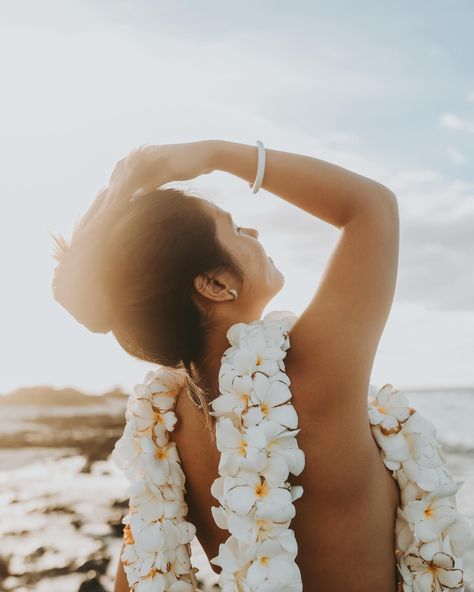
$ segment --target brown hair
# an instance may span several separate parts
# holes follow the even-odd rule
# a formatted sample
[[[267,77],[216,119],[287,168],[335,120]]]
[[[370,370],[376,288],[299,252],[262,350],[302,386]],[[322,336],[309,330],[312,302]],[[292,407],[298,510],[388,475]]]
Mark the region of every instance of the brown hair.
[[[93,331],[106,332],[111,331],[124,350],[135,358],[176,369],[185,367],[189,391],[197,397],[205,413],[207,427],[212,423],[208,411],[209,394],[195,384],[191,376],[191,362],[200,359],[203,354],[204,337],[212,322],[198,307],[192,298],[194,277],[201,273],[231,270],[242,283],[244,277],[243,270],[238,263],[217,239],[215,218],[201,206],[201,200],[191,194],[175,188],[160,188],[94,218],[92,210],[100,208],[100,193],[75,230],[69,246],[64,239],[53,236],[57,244],[57,250],[54,256],[59,262],[53,283],[55,298],[79,320]]]

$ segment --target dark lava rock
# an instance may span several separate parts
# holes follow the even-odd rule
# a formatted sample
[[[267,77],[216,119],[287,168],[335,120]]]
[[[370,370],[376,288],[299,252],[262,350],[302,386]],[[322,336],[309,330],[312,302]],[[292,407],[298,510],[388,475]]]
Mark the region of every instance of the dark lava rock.
[[[121,511],[120,513],[116,513],[107,520],[107,525],[111,528],[111,532],[112,536],[117,537],[122,537],[123,535],[124,524],[122,522],[123,514]]]
[[[115,499],[113,502],[111,507],[115,509],[119,508],[120,509],[127,509],[128,511],[129,503],[129,498],[124,498],[122,499]]]
[[[5,578],[10,575],[9,567],[10,561],[11,556],[7,557],[4,557],[0,556],[0,578]]]
[[[71,525],[75,527],[78,530],[82,527],[84,523],[82,519],[81,518],[77,518],[72,520],[71,521]]]
[[[85,580],[81,583],[78,589],[78,592],[107,592],[101,583],[99,578],[95,572],[91,572],[91,575]]]
[[[100,574],[104,574],[110,561],[110,557],[106,557],[100,551],[95,553],[87,560],[81,565],[77,567],[76,572],[88,572],[92,570]]]
[[[60,513],[75,514],[75,510],[70,507],[65,505],[57,504],[55,505],[48,506],[42,509],[42,512],[47,513],[58,512]]]
[[[47,549],[43,546],[39,546],[25,557],[28,560],[32,560],[41,557],[45,553]]]

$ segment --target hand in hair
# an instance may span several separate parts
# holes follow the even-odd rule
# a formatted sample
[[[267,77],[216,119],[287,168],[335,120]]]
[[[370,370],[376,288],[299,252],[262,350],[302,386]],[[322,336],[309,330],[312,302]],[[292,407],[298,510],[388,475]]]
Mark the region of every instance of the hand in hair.
[[[112,173],[107,190],[107,195],[103,204],[104,208],[117,205],[151,191],[169,182],[187,180],[212,172],[211,157],[214,140],[158,145],[149,145],[145,144],[134,148],[125,158],[119,160]]]

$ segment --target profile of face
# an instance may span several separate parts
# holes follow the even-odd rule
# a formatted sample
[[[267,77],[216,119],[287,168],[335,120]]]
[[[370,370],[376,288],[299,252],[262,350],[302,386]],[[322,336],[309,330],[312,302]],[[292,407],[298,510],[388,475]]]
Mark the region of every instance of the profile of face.
[[[233,307],[243,317],[258,318],[269,301],[281,290],[285,281],[283,273],[278,269],[258,239],[259,233],[255,228],[239,227],[234,221],[231,214],[208,200],[200,198],[202,207],[206,208],[215,220],[218,241],[233,257],[240,265],[245,275],[242,286],[230,271],[219,272],[213,279],[209,281],[209,276],[198,275],[194,280],[194,285],[196,289],[203,297],[216,302],[234,302],[233,295],[228,290],[232,288],[236,289],[238,293],[237,301]],[[203,279],[207,279],[209,285],[204,285]]]

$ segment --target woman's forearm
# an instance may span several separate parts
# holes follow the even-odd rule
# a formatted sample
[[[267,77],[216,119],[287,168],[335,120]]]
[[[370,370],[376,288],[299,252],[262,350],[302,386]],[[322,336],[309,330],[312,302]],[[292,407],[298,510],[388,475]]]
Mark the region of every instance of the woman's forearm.
[[[344,226],[363,210],[382,206],[395,199],[394,193],[381,183],[329,162],[308,156],[266,148],[266,162],[262,188],[280,197],[313,215],[339,228]],[[250,183],[254,183],[257,167],[258,155],[257,146],[221,140],[212,140],[212,170],[221,170],[237,176]]]

